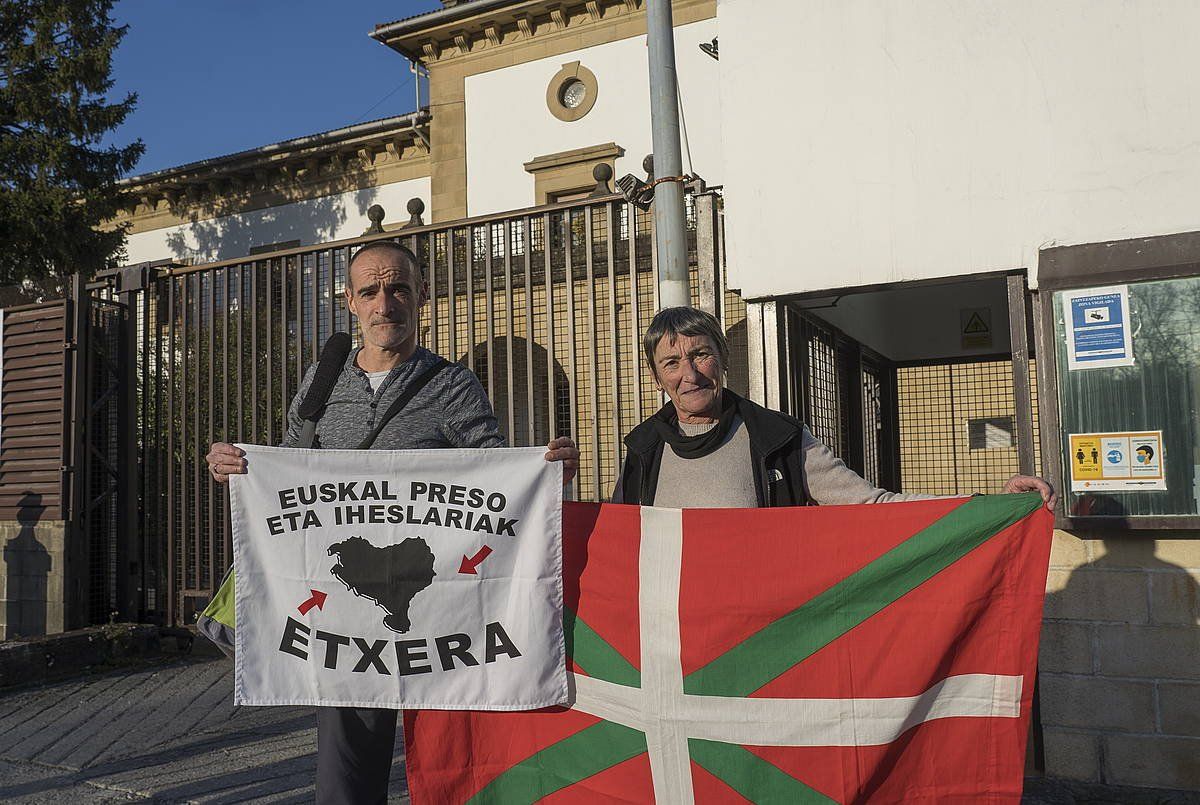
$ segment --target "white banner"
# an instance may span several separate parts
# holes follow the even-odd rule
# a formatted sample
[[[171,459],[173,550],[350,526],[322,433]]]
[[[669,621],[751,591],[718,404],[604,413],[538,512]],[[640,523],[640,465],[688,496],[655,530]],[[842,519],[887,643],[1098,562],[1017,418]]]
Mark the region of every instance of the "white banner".
[[[230,478],[236,589],[235,703],[247,705],[326,705],[399,708],[522,710],[555,705],[568,699],[562,626],[561,525],[561,463],[543,461],[544,448],[381,451],[290,449],[239,444],[247,453],[248,473]]]

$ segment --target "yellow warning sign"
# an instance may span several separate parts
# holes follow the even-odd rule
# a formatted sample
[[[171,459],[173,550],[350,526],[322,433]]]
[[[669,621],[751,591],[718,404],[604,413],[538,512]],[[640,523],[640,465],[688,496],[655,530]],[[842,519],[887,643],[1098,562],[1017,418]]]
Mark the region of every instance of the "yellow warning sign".
[[[969,349],[991,348],[993,344],[991,322],[991,308],[960,309],[960,335],[962,348]]]
[[[963,331],[967,334],[973,334],[986,333],[991,330],[988,326],[977,313],[973,313]]]
[[[1071,472],[1072,482],[1102,479],[1102,466],[1100,462],[1100,436],[1093,434],[1071,434],[1070,439],[1071,463]]]

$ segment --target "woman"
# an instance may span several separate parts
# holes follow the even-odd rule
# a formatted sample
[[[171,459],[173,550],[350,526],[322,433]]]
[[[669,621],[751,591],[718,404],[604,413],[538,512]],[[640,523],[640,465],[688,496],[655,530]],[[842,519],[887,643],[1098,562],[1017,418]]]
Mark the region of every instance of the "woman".
[[[836,505],[927,499],[932,495],[892,493],[876,487],[847,467],[796,418],[757,405],[723,387],[728,360],[728,345],[719,324],[710,314],[689,307],[674,307],[658,312],[643,339],[643,348],[658,387],[671,401],[624,438],[629,451],[613,498],[614,502],[679,508],[796,506],[809,504]],[[1044,479],[1016,474],[1005,483],[1004,493],[1038,491],[1051,508],[1056,495]]]

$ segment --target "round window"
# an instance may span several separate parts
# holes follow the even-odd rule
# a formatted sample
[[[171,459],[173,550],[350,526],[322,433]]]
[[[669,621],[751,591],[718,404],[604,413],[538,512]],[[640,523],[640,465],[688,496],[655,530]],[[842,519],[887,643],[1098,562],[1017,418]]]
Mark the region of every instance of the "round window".
[[[588,93],[586,84],[577,78],[573,78],[563,84],[560,90],[559,97],[560,102],[566,109],[576,109],[583,105],[587,98]]]
[[[549,112],[556,118],[565,122],[577,121],[589,113],[596,103],[598,95],[598,86],[595,74],[578,62],[572,62],[563,65],[550,80],[546,87],[545,99]]]

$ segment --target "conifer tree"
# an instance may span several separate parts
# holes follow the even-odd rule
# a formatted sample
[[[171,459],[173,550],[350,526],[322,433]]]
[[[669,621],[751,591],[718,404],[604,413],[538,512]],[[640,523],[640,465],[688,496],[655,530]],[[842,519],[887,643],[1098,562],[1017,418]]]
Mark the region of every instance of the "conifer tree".
[[[123,146],[103,145],[104,136],[122,123],[135,106],[136,94],[113,103],[105,96],[113,84],[110,74],[113,53],[127,29],[113,24],[110,14],[114,0],[0,0],[0,285],[24,284],[42,295],[59,293],[67,275],[80,270],[88,276],[117,262],[124,248],[125,230],[102,225],[118,212],[123,197],[116,181],[133,168],[145,148],[140,140]]]

